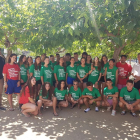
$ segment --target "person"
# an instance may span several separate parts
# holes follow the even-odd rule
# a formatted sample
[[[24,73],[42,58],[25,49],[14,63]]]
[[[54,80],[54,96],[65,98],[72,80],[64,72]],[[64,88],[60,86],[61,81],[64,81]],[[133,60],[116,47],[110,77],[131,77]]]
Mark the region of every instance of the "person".
[[[139,52],[137,56],[138,62],[139,63],[134,64],[134,65],[132,69],[132,74],[134,77],[135,78],[134,83],[134,87],[139,90],[140,93],[140,54]]]
[[[27,82],[29,73],[28,70],[28,66],[26,60],[26,56],[25,55],[21,55],[19,59],[19,60],[18,64],[20,68],[21,82],[20,80],[21,86],[21,87]]]
[[[99,58],[97,57],[95,57],[93,62],[90,67],[89,70],[88,82],[92,82],[95,88],[98,88],[98,83],[101,77],[101,66],[99,60]]]
[[[87,55],[86,67],[87,65],[88,67],[89,69],[91,67],[92,59],[90,55]]]
[[[29,67],[33,64],[33,60],[31,56],[28,56],[26,60],[28,67],[29,70],[31,68]]]
[[[82,58],[85,58],[87,61],[87,54],[88,56],[87,52],[83,52],[82,54]]]
[[[20,69],[18,65],[17,63],[16,65],[17,55],[15,54],[11,54],[9,58],[8,59],[8,63],[5,64],[3,68],[4,80],[5,93],[8,95],[8,100],[10,107],[9,111],[10,109],[10,111],[14,111],[13,107],[12,98],[12,94],[14,93],[18,95],[18,102],[19,104],[20,92],[21,88],[20,83]]]
[[[59,81],[64,80],[65,82],[66,76],[65,71],[63,66],[64,60],[62,56],[59,61],[59,65],[55,65],[54,70],[54,77],[56,82],[55,87],[57,87]]]
[[[41,68],[41,60],[40,56],[36,56],[35,61],[35,63],[34,64],[30,66],[30,71],[29,69],[30,75],[31,76],[32,76],[36,78],[36,86],[37,90],[36,94],[34,98],[36,99],[38,95],[37,94],[41,87],[41,83],[42,85],[41,80],[40,72]]]
[[[78,81],[74,80],[73,82],[73,86],[70,88],[69,92],[68,101],[72,104],[71,109],[74,108],[77,103],[78,103],[78,107],[80,110],[80,105],[84,104],[83,103],[83,100],[80,98],[82,94],[81,90],[78,86]]]
[[[118,80],[118,69],[115,65],[114,67],[115,60],[114,59],[110,59],[109,62],[109,67],[106,67],[105,70],[105,74],[104,79],[105,77],[105,81],[106,83],[106,79],[111,79],[113,83],[113,86],[117,86]]]
[[[103,92],[106,85],[104,78],[105,74],[105,68],[108,67],[109,67],[108,59],[106,55],[103,55],[101,59],[101,69],[102,75],[99,81],[99,86],[98,84],[99,91],[103,97]]]
[[[107,108],[108,106],[107,111],[111,111],[110,110],[112,107],[113,106],[112,112],[111,115],[114,116],[115,116],[116,112],[116,108],[118,101],[118,93],[119,95],[118,91],[119,92],[117,87],[116,86],[112,86],[112,84],[113,84],[111,79],[107,79],[106,82],[107,87],[105,87],[103,92],[104,96],[102,103],[102,106],[107,106]]]
[[[116,67],[118,68],[118,81],[117,86],[119,90],[120,91],[124,86],[125,88],[126,84],[127,80],[129,80],[129,76],[131,75],[132,68],[130,64],[126,63],[127,56],[125,55],[121,55],[121,61],[116,63]]]
[[[54,94],[57,99],[57,105],[59,108],[60,110],[61,108],[62,107],[68,107],[68,96],[67,98],[68,95],[65,82],[64,80],[60,80],[58,83],[57,88],[55,88],[54,93]]]
[[[35,77],[30,77],[27,82],[23,87],[20,94],[21,94],[20,97],[20,98],[19,102],[22,114],[26,117],[30,117],[29,113],[34,115],[36,116],[39,112],[40,114],[40,110],[41,106],[42,105],[40,100],[37,101],[37,106],[33,98],[34,94],[36,94],[36,90],[35,85],[36,85],[36,81]]]
[[[2,105],[2,97],[3,89],[4,81],[2,71],[3,73],[3,68],[5,64],[5,58],[2,53],[0,48],[0,110],[6,110]]]
[[[56,111],[57,98],[53,96],[52,95],[50,89],[51,91],[51,86],[49,82],[47,82],[43,84],[39,92],[39,98],[41,101],[41,103],[40,108],[43,104],[44,109],[45,108],[49,106],[53,106],[53,112],[54,116],[58,116],[57,112]]]
[[[42,67],[44,64],[44,60],[46,56],[46,54],[44,52],[41,56],[41,63]]]
[[[57,53],[56,56],[56,60],[57,64],[59,64],[60,54]]]
[[[70,65],[70,59],[71,57],[70,53],[66,53],[65,58],[65,67],[68,68],[66,67]]]
[[[80,64],[77,68],[77,77],[79,82],[79,86],[82,92],[85,87],[86,89],[86,84],[88,80],[87,76],[88,78],[88,68],[85,64],[86,60],[85,58],[81,58],[81,66]]]
[[[77,66],[80,65],[80,61],[78,59],[78,53],[74,53],[74,57],[75,63],[73,64]]]
[[[71,57],[70,62],[71,63],[66,69],[66,85],[67,83],[69,90],[70,88],[73,84],[73,82],[76,78],[77,68],[78,67],[74,65],[74,61],[75,63],[74,58],[75,57]]]
[[[86,112],[90,111],[90,104],[93,104],[95,101],[96,105],[95,110],[97,113],[99,111],[98,107],[100,106],[101,98],[101,96],[98,90],[99,89],[94,88],[92,82],[87,82],[87,89],[86,87],[82,93],[82,96],[81,97],[84,101],[85,106],[88,107],[83,111]]]
[[[58,63],[54,60],[54,55],[50,55],[50,65],[52,69],[53,70],[54,70],[54,66]]]
[[[134,117],[136,117],[137,116],[135,112],[139,110],[140,110],[140,96],[138,90],[135,88],[134,87],[133,81],[132,80],[128,80],[126,84],[126,87],[123,87],[120,92],[120,100],[119,105],[122,110],[121,115],[125,115],[126,113],[126,108],[131,111],[130,114]]]

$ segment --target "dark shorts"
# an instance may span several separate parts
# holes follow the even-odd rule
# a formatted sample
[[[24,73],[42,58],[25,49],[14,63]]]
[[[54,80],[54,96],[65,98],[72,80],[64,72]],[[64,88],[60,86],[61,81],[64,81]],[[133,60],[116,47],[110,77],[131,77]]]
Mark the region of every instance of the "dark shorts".
[[[87,83],[88,82],[88,78],[84,78],[86,79],[83,79],[83,83]],[[80,82],[80,81],[77,77],[78,82]]]
[[[62,101],[66,101],[64,100],[57,100],[57,104],[58,104]]]
[[[39,81],[36,81],[36,85],[40,84],[41,85],[42,84],[41,80],[37,80]]]
[[[104,77],[105,76],[101,76],[100,80],[98,81],[101,82],[105,82]]]
[[[139,90],[140,88],[140,81],[139,81],[135,83],[134,81],[134,87]]]
[[[129,104],[132,104],[137,101],[127,101],[125,99],[125,103],[126,102]]]
[[[69,77],[67,77],[67,84],[73,85],[73,81],[76,79]]]
[[[55,88],[55,85],[56,81],[53,81],[53,85]]]
[[[23,104],[19,104],[19,109],[21,110]]]

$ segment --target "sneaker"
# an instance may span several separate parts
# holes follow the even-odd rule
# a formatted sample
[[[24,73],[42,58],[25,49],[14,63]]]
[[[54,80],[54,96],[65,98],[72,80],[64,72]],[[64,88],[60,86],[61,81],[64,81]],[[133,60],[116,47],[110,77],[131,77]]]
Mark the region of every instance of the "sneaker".
[[[122,111],[121,114],[121,115],[125,115],[126,113],[126,111]]]
[[[107,111],[111,111],[111,106],[109,107],[107,107]]]
[[[88,108],[84,110],[85,113],[91,110],[89,109],[91,108]]]
[[[95,107],[95,111],[98,112],[99,111],[98,107]]]
[[[6,110],[6,108],[2,107],[0,107],[0,110]]]
[[[115,116],[116,112],[117,111],[113,110],[112,111],[111,115],[114,116]]]
[[[130,113],[133,117],[137,117],[138,116],[134,113],[130,112]]]

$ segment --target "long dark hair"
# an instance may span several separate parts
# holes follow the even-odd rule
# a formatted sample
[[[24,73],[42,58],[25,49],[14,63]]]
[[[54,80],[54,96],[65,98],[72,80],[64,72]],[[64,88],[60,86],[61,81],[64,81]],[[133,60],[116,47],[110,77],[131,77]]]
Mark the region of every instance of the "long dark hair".
[[[100,62],[98,57],[95,57],[93,61],[93,68],[95,65],[95,58],[97,58],[98,60],[98,71],[101,71],[101,63]]]
[[[81,64],[81,60],[84,59],[85,61],[85,66],[86,64],[86,58],[82,57],[80,61],[80,66]]]
[[[67,89],[66,84],[64,80],[60,80],[58,83],[57,87],[59,91],[61,88],[61,83],[64,82],[65,83],[64,90],[66,90]]]
[[[17,55],[13,53],[13,54],[10,55],[8,59],[8,63],[11,63],[11,57],[16,56],[17,59]],[[16,61],[17,61],[17,60],[16,59]],[[16,62],[15,61],[15,63],[16,63]]]
[[[59,59],[59,66],[60,64],[60,59],[63,58],[63,60],[64,61],[64,59],[65,58],[61,57]],[[64,62],[63,62],[62,67],[63,66],[64,68]]]
[[[28,59],[31,58],[32,60],[32,65],[33,63],[33,58],[30,56],[29,55],[26,59],[27,64],[29,67]]]
[[[90,63],[92,63],[92,57],[90,60]],[[90,56],[91,58],[91,55],[87,55],[87,57]],[[87,60],[86,61],[87,63]]]
[[[36,88],[35,84],[32,88],[31,80],[34,78],[36,78],[32,76],[32,77],[29,78],[24,86],[23,86],[21,91],[20,94],[21,95],[24,93],[25,96],[25,89],[28,85],[29,91],[30,96],[34,97],[35,94],[36,96]]]
[[[101,62],[101,66],[103,69],[104,65],[103,57],[105,57],[108,62],[108,59],[106,55],[102,55]]]
[[[27,61],[25,61],[23,64],[23,59],[23,58],[27,56],[24,55],[21,55],[18,62],[19,66],[22,66],[20,65],[24,64],[25,67],[27,67]]]
[[[40,56],[36,56],[34,66],[35,64],[35,70],[38,70],[38,65],[39,67],[39,71],[41,68],[41,60],[40,63],[37,65],[36,60],[38,58],[40,58],[40,61],[41,59]]]

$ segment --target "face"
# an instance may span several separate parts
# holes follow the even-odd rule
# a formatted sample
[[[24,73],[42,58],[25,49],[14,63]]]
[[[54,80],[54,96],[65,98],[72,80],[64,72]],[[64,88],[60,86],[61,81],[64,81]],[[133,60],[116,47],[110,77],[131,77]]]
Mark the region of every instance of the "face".
[[[37,79],[33,78],[31,80],[31,84],[33,87],[36,83],[36,80]]]
[[[91,56],[89,54],[87,57],[88,62],[89,61],[91,60]]]
[[[28,63],[30,64],[34,61],[31,60],[33,59],[29,57],[28,59]]]
[[[47,85],[46,83],[45,88],[47,91],[50,89],[50,85],[48,84]]]
[[[82,56],[82,57],[86,58],[87,57],[84,53]]]
[[[47,58],[44,60],[45,64],[49,64],[49,58]]]
[[[64,59],[62,58],[61,57],[59,61],[61,64],[64,63]]]
[[[140,53],[137,58],[140,63]]]
[[[78,82],[74,82],[73,85],[75,88],[78,87]]]
[[[81,64],[85,64],[85,59],[81,59]]]
[[[61,83],[61,88],[64,88],[65,86],[65,82],[63,80]]]
[[[56,59],[59,60],[60,56],[61,55],[56,55]]]
[[[133,87],[133,84],[131,83],[127,83],[126,86],[128,91],[131,91]]]
[[[73,58],[70,60],[71,64],[74,64],[75,62],[74,58]]]
[[[54,57],[50,57],[50,61],[54,61]]]
[[[110,81],[108,81],[106,82],[107,86],[112,86],[112,82]]]
[[[91,91],[93,90],[93,86],[87,86],[88,90]]]
[[[109,61],[109,65],[111,66],[115,66],[114,65],[113,61]]]
[[[75,54],[74,57],[75,60],[79,59],[78,58],[78,54]]]
[[[95,63],[98,63],[98,58],[96,56],[94,60],[95,60]]]
[[[14,62],[12,63],[16,62],[17,57],[15,56],[11,56],[13,57],[9,57],[11,58],[11,62]]]
[[[22,60],[23,62],[23,64],[26,60],[26,56],[24,56]]]
[[[106,59],[108,58],[104,57],[102,58],[103,62],[106,62],[108,60]]]
[[[125,57],[121,57],[121,63],[125,63],[126,59]]]
[[[46,59],[45,58],[45,54],[42,54],[41,57],[42,60]]]
[[[40,57],[39,56],[36,60],[36,62],[38,65],[41,61]]]

